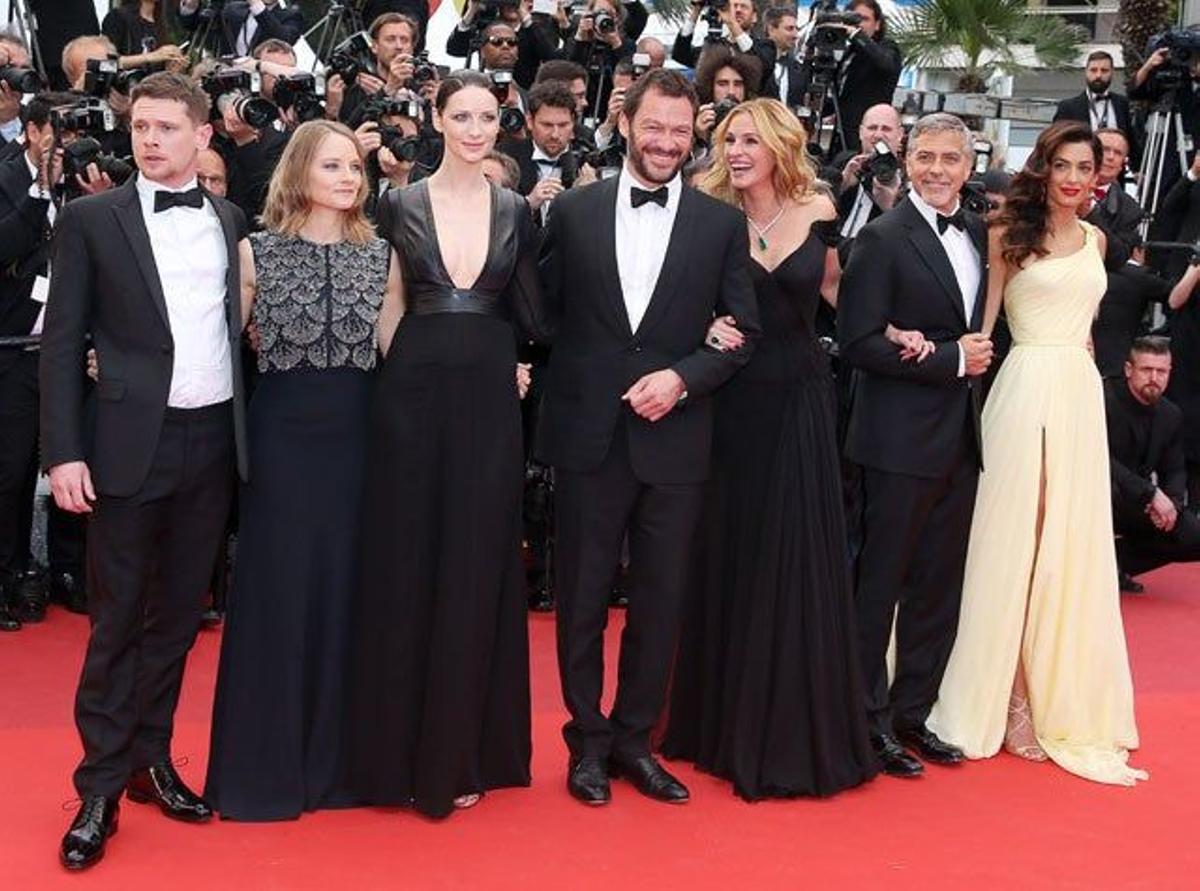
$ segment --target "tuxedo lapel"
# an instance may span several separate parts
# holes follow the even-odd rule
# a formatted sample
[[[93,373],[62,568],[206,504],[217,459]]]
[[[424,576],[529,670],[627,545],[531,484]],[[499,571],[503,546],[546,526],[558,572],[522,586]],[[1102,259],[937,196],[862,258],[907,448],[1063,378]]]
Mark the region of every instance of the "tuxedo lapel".
[[[921,259],[934,275],[942,286],[943,293],[950,301],[963,325],[967,325],[962,294],[952,266],[944,248],[932,229],[913,204],[906,200],[898,209],[905,213],[905,225],[908,230],[909,238]]]
[[[598,227],[597,244],[602,281],[602,289],[604,297],[614,315],[614,319],[623,336],[631,338],[632,332],[620,280],[616,252],[616,220],[619,177],[613,176],[594,187],[600,207],[595,218],[604,222]]]
[[[684,186],[681,191],[679,203],[663,263],[658,276],[652,296],[639,328],[640,332],[647,330],[661,317],[677,289],[676,284],[686,264],[695,227],[696,196],[690,187]]]
[[[122,188],[123,193],[113,206],[112,211],[129,244],[140,273],[166,329],[170,332],[170,323],[160,278],[154,258],[135,183],[132,177]]]
[[[240,336],[242,325],[240,299],[241,290],[238,245],[239,235],[238,228],[233,212],[227,203],[216,200],[206,192],[207,199],[212,205],[220,221],[227,251],[226,306],[231,336]]]

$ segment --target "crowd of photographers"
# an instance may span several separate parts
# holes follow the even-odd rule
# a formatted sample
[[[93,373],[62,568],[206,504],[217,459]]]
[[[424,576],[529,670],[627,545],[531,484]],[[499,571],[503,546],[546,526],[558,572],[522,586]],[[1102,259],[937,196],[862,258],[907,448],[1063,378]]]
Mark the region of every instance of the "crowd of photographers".
[[[170,42],[159,3],[134,1],[111,11],[98,34],[81,34],[63,47],[60,66],[68,89],[49,92],[31,66],[30,51],[17,37],[0,37],[0,339],[0,426],[5,430],[0,449],[0,628],[39,618],[49,595],[74,609],[83,609],[82,531],[52,509],[48,575],[33,572],[28,543],[36,456],[37,379],[34,349],[21,340],[40,333],[48,248],[58,207],[64,202],[118,186],[132,175],[127,96],[139,79],[160,69],[189,72],[211,97],[215,137],[200,164],[202,186],[237,203],[253,221],[262,209],[268,182],[292,130],[304,121],[326,116],[352,127],[366,156],[372,196],[427,176],[441,159],[429,103],[446,71],[430,61],[423,31],[429,12],[424,0],[371,0],[361,5],[365,27],[317,50],[326,63],[320,76],[298,66],[295,45],[309,25],[298,8],[270,0],[218,4],[209,0],[173,0],[186,42]],[[811,13],[780,5],[759,16],[751,0],[696,0],[671,47],[641,34],[649,15],[640,1],[469,0],[444,49],[447,54],[488,73],[502,109],[500,141],[488,164],[489,179],[525,195],[536,222],[544,223],[558,194],[619,171],[625,150],[616,124],[627,88],[645,71],[672,61],[692,69],[700,98],[690,176],[705,169],[710,134],[736,104],[757,95],[778,98],[810,127],[810,149],[837,206],[845,253],[864,224],[893,208],[904,196],[904,126],[891,101],[903,62],[877,0],[817,3]],[[1060,104],[1059,115],[1090,121],[1104,143],[1104,164],[1088,219],[1108,232],[1110,288],[1095,329],[1097,360],[1104,374],[1119,374],[1134,337],[1146,333],[1149,305],[1164,302],[1187,265],[1187,252],[1165,252],[1155,274],[1147,270],[1139,227],[1144,213],[1125,188],[1147,143],[1146,123],[1132,119],[1128,99],[1112,91],[1112,58],[1097,52],[1088,61],[1084,93]],[[1178,113],[1179,126],[1149,144],[1169,161],[1161,165],[1163,204],[1155,223],[1158,238],[1194,240],[1200,233],[1200,163],[1191,161],[1200,132],[1200,48],[1189,55],[1187,37],[1157,49],[1130,80],[1130,96]],[[963,202],[978,213],[994,214],[1003,201],[1008,177],[981,137],[976,173]],[[1177,350],[1176,391],[1193,431],[1200,426],[1200,322],[1192,356]],[[1200,501],[1200,433],[1187,445],[1193,504]],[[550,585],[534,582],[531,597],[537,607],[551,606]],[[1172,297],[1171,319],[1191,319],[1192,303]],[[534,577],[541,571],[538,524],[534,517]],[[834,319],[828,307],[823,324],[832,342]],[[545,479],[532,470],[534,496]],[[1186,174],[1171,159],[1185,153]]]

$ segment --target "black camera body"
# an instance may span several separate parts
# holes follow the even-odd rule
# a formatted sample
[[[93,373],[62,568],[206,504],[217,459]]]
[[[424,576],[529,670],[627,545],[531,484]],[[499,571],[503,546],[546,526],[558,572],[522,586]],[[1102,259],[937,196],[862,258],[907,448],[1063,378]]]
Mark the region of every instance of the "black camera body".
[[[520,132],[525,126],[525,117],[519,108],[504,105],[508,98],[510,86],[513,80],[512,71],[495,70],[488,73],[492,82],[492,93],[501,105],[499,126],[502,132],[510,135]]]
[[[1161,91],[1170,92],[1177,90],[1191,79],[1190,67],[1195,60],[1200,59],[1200,31],[1175,28],[1163,32],[1151,38],[1148,44],[1148,55],[1163,49],[1167,49],[1167,57],[1163,64],[1154,70],[1151,79],[1153,86]]]
[[[892,187],[896,182],[899,175],[900,163],[899,159],[886,142],[878,139],[873,145],[873,152],[862,167],[863,178],[868,177],[885,186]]]
[[[69,132],[84,136],[96,136],[111,132],[115,129],[115,117],[105,100],[89,97],[68,105],[59,106],[50,110],[50,123],[55,133]]]
[[[408,86],[415,88],[419,88],[427,83],[438,80],[438,68],[430,61],[427,49],[414,54],[412,61],[413,67],[413,72]]]
[[[370,73],[374,65],[374,56],[368,35],[363,32],[356,32],[333,49],[329,62],[330,73],[339,75],[347,87],[353,86],[359,74]]]
[[[90,164],[95,164],[101,174],[105,174],[117,185],[124,184],[133,173],[134,167],[127,160],[103,153],[101,143],[93,137],[83,137],[65,146],[63,150],[63,176],[68,185],[68,192],[73,187],[75,175],[84,176],[87,168]]]
[[[971,179],[966,182],[960,191],[960,202],[963,209],[979,216],[985,216],[992,208],[992,204],[986,193],[984,185],[981,180]]]
[[[11,90],[24,94],[30,94],[38,92],[43,89],[42,79],[36,70],[12,65],[2,65],[0,69],[0,82],[8,85]]]
[[[399,160],[410,162],[415,161],[421,151],[427,118],[425,104],[418,99],[386,97],[380,94],[368,100],[362,107],[361,121],[373,121],[377,123],[382,146],[387,148]],[[418,131],[416,135],[407,135],[399,127],[384,123],[384,119],[390,117],[405,117],[417,123]]]
[[[713,109],[715,116],[712,129],[714,132],[734,108],[740,104],[739,101],[730,97],[726,97],[713,105]]]
[[[260,80],[258,75],[238,68],[227,67],[214,69],[201,78],[201,87],[212,99],[211,117],[215,120],[219,119],[230,105],[236,116],[245,124],[256,129],[263,129],[271,125],[278,117],[278,107],[260,95]]]
[[[325,108],[318,90],[315,76],[307,72],[276,77],[273,93],[275,105],[282,111],[294,109],[296,120],[303,122],[324,118]]]

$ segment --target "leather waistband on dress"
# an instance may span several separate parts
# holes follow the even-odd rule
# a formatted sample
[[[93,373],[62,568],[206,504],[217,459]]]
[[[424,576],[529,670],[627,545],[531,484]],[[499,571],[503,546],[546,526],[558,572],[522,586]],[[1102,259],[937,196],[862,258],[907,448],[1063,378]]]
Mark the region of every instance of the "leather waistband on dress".
[[[410,293],[406,313],[419,316],[446,313],[467,313],[508,320],[509,316],[506,304],[500,299],[474,291],[465,289],[445,289],[414,293]]]

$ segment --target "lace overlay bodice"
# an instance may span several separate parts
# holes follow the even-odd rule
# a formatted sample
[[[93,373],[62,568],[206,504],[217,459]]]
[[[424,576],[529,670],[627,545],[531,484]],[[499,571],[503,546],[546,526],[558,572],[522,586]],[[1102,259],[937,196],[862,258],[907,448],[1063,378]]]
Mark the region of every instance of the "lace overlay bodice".
[[[258,287],[252,317],[259,333],[258,368],[262,373],[309,369],[353,368],[368,371],[376,366],[375,326],[386,287],[390,259],[388,242],[377,238],[365,244],[346,242],[319,245],[296,236],[264,231],[250,234]]]

